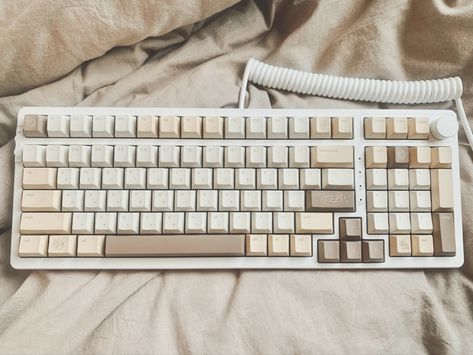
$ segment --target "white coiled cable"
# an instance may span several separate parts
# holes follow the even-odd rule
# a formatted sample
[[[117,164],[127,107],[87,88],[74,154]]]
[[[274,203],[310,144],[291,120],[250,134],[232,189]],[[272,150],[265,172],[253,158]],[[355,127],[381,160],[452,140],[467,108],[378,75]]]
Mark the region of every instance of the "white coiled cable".
[[[455,77],[434,80],[412,81],[397,81],[342,77],[306,72],[269,65],[250,57],[245,68],[239,100],[239,108],[244,108],[248,81],[271,88],[289,91],[297,93],[340,99],[395,104],[420,104],[444,102],[454,100],[457,107],[459,118],[471,147],[473,150],[473,135],[466,116],[461,99],[463,88],[461,78]]]

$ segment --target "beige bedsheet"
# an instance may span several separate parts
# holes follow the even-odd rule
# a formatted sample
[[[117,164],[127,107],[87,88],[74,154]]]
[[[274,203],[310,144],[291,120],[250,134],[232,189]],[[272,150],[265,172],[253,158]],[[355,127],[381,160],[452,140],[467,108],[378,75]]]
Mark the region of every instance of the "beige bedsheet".
[[[65,0],[2,0],[0,7],[0,233],[0,354],[60,354],[79,353],[116,354],[340,354],[347,353],[358,354],[465,354],[473,352],[473,289],[472,156],[464,143],[461,151],[466,263],[460,270],[396,272],[290,271],[126,272],[19,272],[9,267],[9,259],[13,138],[17,111],[21,106],[143,106],[236,107],[243,67],[250,56],[273,64],[339,75],[397,79],[426,79],[457,75],[463,77],[465,109],[473,118],[473,3],[468,0],[317,1],[245,2],[198,0],[137,0],[133,1]],[[365,104],[328,100],[263,89],[250,85],[250,107],[369,107]]]

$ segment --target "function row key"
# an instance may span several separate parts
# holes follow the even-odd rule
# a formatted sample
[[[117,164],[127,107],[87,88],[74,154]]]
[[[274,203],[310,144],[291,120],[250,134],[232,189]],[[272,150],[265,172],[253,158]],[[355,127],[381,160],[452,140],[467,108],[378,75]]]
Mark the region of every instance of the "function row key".
[[[364,133],[366,139],[420,139],[424,140],[429,139],[429,133],[430,129],[429,124],[429,119],[425,117],[415,117],[411,118],[401,117],[366,117],[364,120]]]

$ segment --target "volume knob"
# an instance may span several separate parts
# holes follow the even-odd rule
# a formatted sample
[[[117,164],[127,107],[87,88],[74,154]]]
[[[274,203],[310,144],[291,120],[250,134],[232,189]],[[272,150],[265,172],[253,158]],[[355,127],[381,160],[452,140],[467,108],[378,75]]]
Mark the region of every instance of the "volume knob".
[[[459,127],[459,125],[456,119],[447,117],[443,117],[433,121],[430,125],[430,131],[433,136],[438,139],[442,140],[450,138],[457,134]]]

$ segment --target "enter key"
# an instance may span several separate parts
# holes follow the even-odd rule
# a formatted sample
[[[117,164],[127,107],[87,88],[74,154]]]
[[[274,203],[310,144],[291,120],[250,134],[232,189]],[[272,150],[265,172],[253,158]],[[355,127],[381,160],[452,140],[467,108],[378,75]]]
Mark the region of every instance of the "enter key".
[[[333,234],[333,213],[327,213],[305,212],[296,212],[296,233],[324,234]]]

